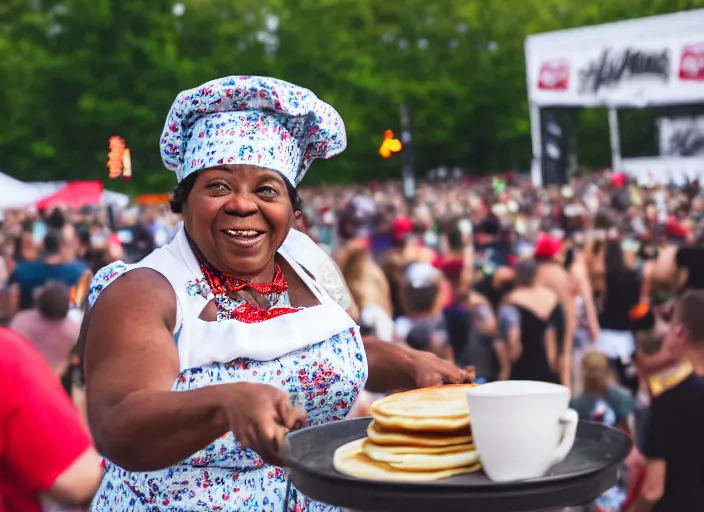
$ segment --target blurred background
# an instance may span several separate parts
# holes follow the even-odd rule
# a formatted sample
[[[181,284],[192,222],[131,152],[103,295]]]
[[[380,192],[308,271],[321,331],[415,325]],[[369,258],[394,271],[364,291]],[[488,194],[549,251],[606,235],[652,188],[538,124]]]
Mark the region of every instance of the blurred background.
[[[703,0],[464,0],[382,2],[378,0],[193,0],[178,2],[167,0],[5,0],[0,3],[0,72],[3,77],[0,103],[0,170],[24,181],[104,179],[107,138],[119,133],[131,147],[134,177],[130,185],[113,184],[114,188],[132,193],[165,192],[172,186],[172,177],[162,171],[156,143],[167,111],[177,92],[200,84],[208,79],[231,74],[271,75],[310,88],[338,109],[346,122],[350,148],[321,172],[311,173],[305,183],[327,182],[342,183],[377,178],[398,178],[398,162],[380,159],[376,151],[384,129],[399,129],[399,111],[406,104],[411,119],[416,167],[424,171],[443,166],[474,174],[530,168],[531,140],[526,82],[524,40],[530,34],[673,12],[704,6]],[[590,168],[611,165],[606,109],[587,109],[578,113],[579,163]],[[641,153],[655,150],[654,127],[642,121],[643,113],[622,123],[623,148],[636,145]]]

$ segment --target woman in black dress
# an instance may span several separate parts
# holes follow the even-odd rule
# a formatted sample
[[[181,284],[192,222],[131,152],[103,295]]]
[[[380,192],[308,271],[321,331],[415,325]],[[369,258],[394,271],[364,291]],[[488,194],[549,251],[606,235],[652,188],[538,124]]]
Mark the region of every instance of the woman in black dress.
[[[544,287],[536,285],[537,263],[532,260],[525,260],[516,266],[515,288],[505,299],[499,313],[501,332],[512,364],[510,380],[531,380],[560,383],[558,367],[560,344],[564,327],[564,316],[556,294]]]

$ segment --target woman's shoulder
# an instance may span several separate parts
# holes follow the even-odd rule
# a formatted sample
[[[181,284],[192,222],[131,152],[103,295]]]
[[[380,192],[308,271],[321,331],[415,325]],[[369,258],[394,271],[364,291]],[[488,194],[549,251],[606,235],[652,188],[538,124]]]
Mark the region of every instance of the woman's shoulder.
[[[515,306],[534,312],[541,317],[546,317],[550,315],[554,309],[558,307],[559,303],[559,296],[553,291],[545,286],[537,285],[530,288],[514,290],[507,298],[506,303]]]
[[[536,285],[529,288],[520,288],[514,290],[507,295],[507,301],[510,302],[519,301],[536,302],[538,301],[543,302],[558,301],[558,296],[553,290],[543,285]]]
[[[167,285],[166,279],[162,277],[158,277],[159,273],[151,268],[136,264],[129,264],[122,261],[116,261],[102,268],[93,276],[89,289],[88,296],[89,306],[93,307],[98,298],[108,287],[127,274],[132,274],[132,277],[148,286],[158,286],[161,284]]]
[[[548,300],[552,300],[556,302],[558,301],[558,295],[551,289],[546,286],[538,285],[535,288],[535,294],[541,298]]]
[[[122,261],[117,261],[107,265],[96,272],[91,281],[88,295],[89,305],[92,307],[97,299],[101,292],[116,280],[130,270],[130,265],[129,265]]]

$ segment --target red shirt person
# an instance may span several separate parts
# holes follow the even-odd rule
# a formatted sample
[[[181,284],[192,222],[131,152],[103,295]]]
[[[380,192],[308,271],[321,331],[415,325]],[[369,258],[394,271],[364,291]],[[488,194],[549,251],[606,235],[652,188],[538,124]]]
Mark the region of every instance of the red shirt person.
[[[77,412],[48,363],[30,344],[17,334],[0,326],[0,387],[2,394],[0,401],[0,512],[41,512],[40,496],[45,496],[65,506],[79,506],[89,501],[95,492],[101,478],[100,457],[92,446],[91,439]]]

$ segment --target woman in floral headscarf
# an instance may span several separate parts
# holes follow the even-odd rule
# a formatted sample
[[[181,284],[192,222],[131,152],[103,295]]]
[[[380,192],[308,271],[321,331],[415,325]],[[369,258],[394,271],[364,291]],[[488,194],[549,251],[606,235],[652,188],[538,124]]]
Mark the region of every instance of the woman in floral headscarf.
[[[332,510],[329,506],[307,500],[289,482],[278,453],[284,435],[294,428],[344,419],[366,381],[368,389],[379,391],[470,380],[467,373],[424,353],[387,343],[361,339],[357,325],[344,308],[352,305],[336,268],[308,237],[291,229],[300,206],[296,188],[315,158],[329,158],[343,151],[347,142],[340,114],[307,90],[273,78],[227,77],[181,93],[172,106],[161,139],[162,159],[178,178],[172,207],[183,214],[184,224],[173,241],[131,267],[119,262],[104,268],[94,279],[84,329],[89,421],[96,444],[106,457],[104,478],[92,510],[229,510],[233,511]]]

